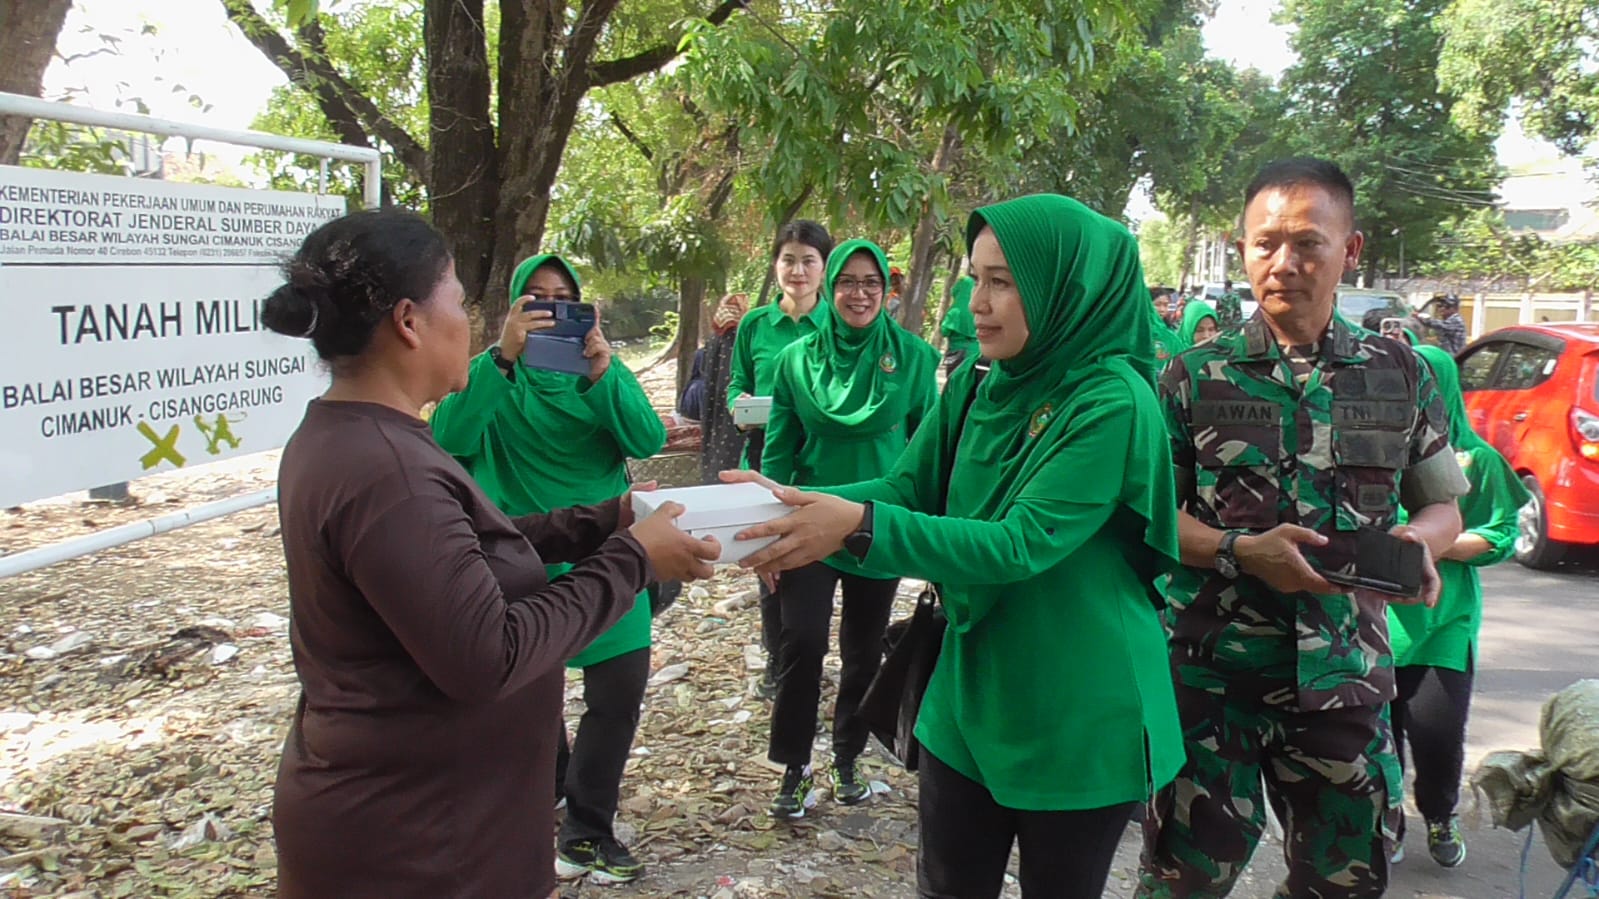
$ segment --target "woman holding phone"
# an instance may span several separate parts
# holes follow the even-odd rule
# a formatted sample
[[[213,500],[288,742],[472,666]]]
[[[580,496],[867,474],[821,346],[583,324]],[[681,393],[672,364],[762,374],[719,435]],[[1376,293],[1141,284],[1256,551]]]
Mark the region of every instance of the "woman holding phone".
[[[761,572],[791,571],[844,550],[868,568],[936,582],[949,625],[914,728],[921,745],[918,886],[921,897],[999,897],[1012,845],[1020,841],[1022,894],[1043,899],[1100,897],[1116,847],[1134,808],[1175,777],[1184,757],[1155,582],[1179,564],[1175,491],[1162,412],[1154,390],[1153,309],[1143,281],[1136,242],[1126,228],[1063,196],[1035,195],[976,210],[966,229],[976,287],[970,304],[983,357],[993,365],[957,368],[935,409],[890,471],[878,479],[808,492],[784,486],[776,494],[796,511],[738,536],[778,539],[743,563]],[[749,472],[727,472],[727,480],[756,480]]]
[[[509,294],[515,298],[499,343],[473,361],[466,389],[442,400],[431,421],[438,443],[461,462],[495,504],[509,515],[534,514],[624,493],[628,488],[625,459],[652,457],[666,444],[665,428],[633,374],[613,356],[597,321],[585,342],[590,371],[582,376],[531,368],[521,361],[527,336],[553,325],[550,311],[527,308],[530,302],[581,302],[580,281],[574,268],[558,255],[544,254],[524,260],[512,274]],[[650,671],[651,620],[649,603],[642,593],[630,612],[567,664],[584,672],[585,709],[563,774],[559,762],[550,771],[568,805],[560,836],[556,868],[563,878],[588,876],[603,883],[629,882],[642,875],[643,867],[613,835],[621,779],[639,719],[639,710]],[[554,581],[570,568],[552,564],[546,574]]]

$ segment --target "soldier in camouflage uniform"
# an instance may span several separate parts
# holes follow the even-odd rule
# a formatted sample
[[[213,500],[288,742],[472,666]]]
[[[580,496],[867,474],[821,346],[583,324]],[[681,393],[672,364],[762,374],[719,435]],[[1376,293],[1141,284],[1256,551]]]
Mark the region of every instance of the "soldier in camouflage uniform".
[[[1234,291],[1232,279],[1225,279],[1223,283],[1223,294],[1216,300],[1215,307],[1217,314],[1219,328],[1224,331],[1233,330],[1241,326],[1243,321],[1241,297]]]
[[[1180,536],[1184,564],[1167,587],[1169,646],[1188,759],[1178,779],[1154,801],[1146,822],[1139,897],[1226,897],[1257,846],[1270,800],[1288,827],[1288,876],[1279,897],[1380,897],[1387,886],[1388,843],[1397,835],[1401,776],[1385,711],[1396,690],[1384,614],[1389,597],[1369,591],[1344,592],[1317,572],[1353,572],[1355,531],[1378,526],[1442,553],[1461,528],[1454,500],[1468,489],[1447,440],[1447,418],[1430,372],[1407,346],[1355,328],[1332,313],[1338,277],[1357,263],[1362,240],[1353,229],[1353,192],[1345,175],[1330,163],[1304,159],[1274,163],[1260,174],[1246,196],[1244,255],[1262,310],[1241,328],[1178,355],[1161,379],[1182,514]],[[1395,528],[1400,505],[1413,514],[1410,526]],[[1436,598],[1436,576],[1428,556],[1428,591]]]

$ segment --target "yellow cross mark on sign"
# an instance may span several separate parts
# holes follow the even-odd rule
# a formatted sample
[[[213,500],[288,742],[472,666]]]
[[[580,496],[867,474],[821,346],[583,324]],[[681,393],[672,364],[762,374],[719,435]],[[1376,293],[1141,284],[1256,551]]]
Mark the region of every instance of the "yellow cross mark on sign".
[[[226,415],[218,415],[214,426],[207,424],[201,416],[194,416],[195,424],[206,438],[207,442],[206,451],[212,455],[220,455],[219,443],[227,443],[231,449],[237,449],[241,442],[231,431],[230,423]]]
[[[176,442],[179,435],[179,428],[175,425],[170,428],[164,437],[160,437],[147,422],[142,421],[136,426],[138,431],[154,444],[154,448],[140,458],[142,467],[147,470],[155,467],[163,460],[169,461],[176,467],[182,468],[186,461],[185,457],[176,450]]]

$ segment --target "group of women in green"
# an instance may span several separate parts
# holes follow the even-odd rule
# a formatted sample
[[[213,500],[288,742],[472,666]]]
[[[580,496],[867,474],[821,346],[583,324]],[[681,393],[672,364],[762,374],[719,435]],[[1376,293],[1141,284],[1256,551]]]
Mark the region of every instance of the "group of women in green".
[[[785,225],[771,250],[781,300],[743,313],[732,349],[726,398],[771,397],[770,421],[747,435],[744,471],[726,477],[785,485],[792,528],[850,522],[829,556],[777,560],[782,573],[763,588],[762,619],[775,693],[767,757],[785,770],[769,809],[775,817],[801,818],[820,794],[811,759],[836,588],[842,585],[839,679],[826,781],[834,800],[849,806],[872,797],[858,764],[868,738],[857,708],[881,661],[884,633],[902,575],[936,583],[949,625],[914,731],[922,746],[918,888],[922,897],[998,896],[1012,845],[1021,844],[1021,887],[1029,896],[1100,896],[1118,840],[1135,809],[1176,774],[1184,755],[1160,617],[1159,580],[1180,564],[1172,467],[1154,384],[1166,358],[1216,335],[1216,312],[1201,300],[1189,303],[1175,332],[1159,319],[1143,281],[1136,242],[1125,227],[1068,198],[1040,194],[978,209],[967,226],[972,275],[954,285],[955,302],[945,321],[947,383],[939,400],[937,352],[884,311],[890,268],[882,248],[865,239],[838,243],[814,221]],[[579,273],[560,256],[539,254],[518,265],[509,287],[514,306],[498,344],[472,361],[466,388],[442,400],[430,421],[435,438],[507,515],[519,516],[602,502],[627,492],[626,460],[658,453],[666,434],[641,387],[596,331],[589,336],[590,373],[582,376],[537,371],[518,362],[531,320],[521,311],[528,300],[581,300]],[[1444,385],[1454,384],[1456,443],[1477,490],[1464,504],[1468,532],[1444,563],[1445,601],[1436,609],[1394,609],[1395,655],[1423,671],[1397,711],[1428,779],[1459,784],[1459,755],[1429,748],[1464,736],[1459,680],[1442,672],[1469,672],[1482,601],[1473,566],[1503,558],[1513,530],[1517,482],[1465,423],[1450,359],[1427,357]],[[566,664],[584,671],[585,710],[568,753],[564,721],[549,724],[564,751],[554,778],[567,806],[556,858],[557,873],[622,883],[643,870],[613,829],[622,779],[650,669],[651,613],[641,594],[632,611]],[[1403,702],[1432,702],[1433,693],[1455,702],[1443,736]],[[1442,788],[1427,816],[1452,814],[1453,794]]]

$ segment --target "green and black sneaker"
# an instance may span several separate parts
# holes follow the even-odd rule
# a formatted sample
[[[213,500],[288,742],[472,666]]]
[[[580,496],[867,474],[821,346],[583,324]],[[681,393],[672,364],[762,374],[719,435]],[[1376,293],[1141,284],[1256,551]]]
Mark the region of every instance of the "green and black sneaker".
[[[559,880],[573,880],[587,875],[592,882],[604,885],[630,883],[644,874],[644,866],[636,860],[625,846],[613,838],[603,838],[599,840],[575,840],[564,843],[557,854],[556,871]]]
[[[1428,822],[1428,851],[1436,863],[1445,868],[1457,867],[1464,861],[1466,854],[1466,847],[1457,816],[1451,816],[1445,820],[1436,822]]]
[[[835,800],[846,806],[858,805],[871,798],[871,790],[869,784],[860,777],[854,759],[837,758],[829,773],[833,783],[833,795]]]
[[[799,819],[804,817],[806,809],[814,807],[815,800],[812,794],[814,780],[811,767],[807,765],[802,767],[790,766],[786,769],[778,795],[770,805],[769,812],[774,818],[789,819]]]

